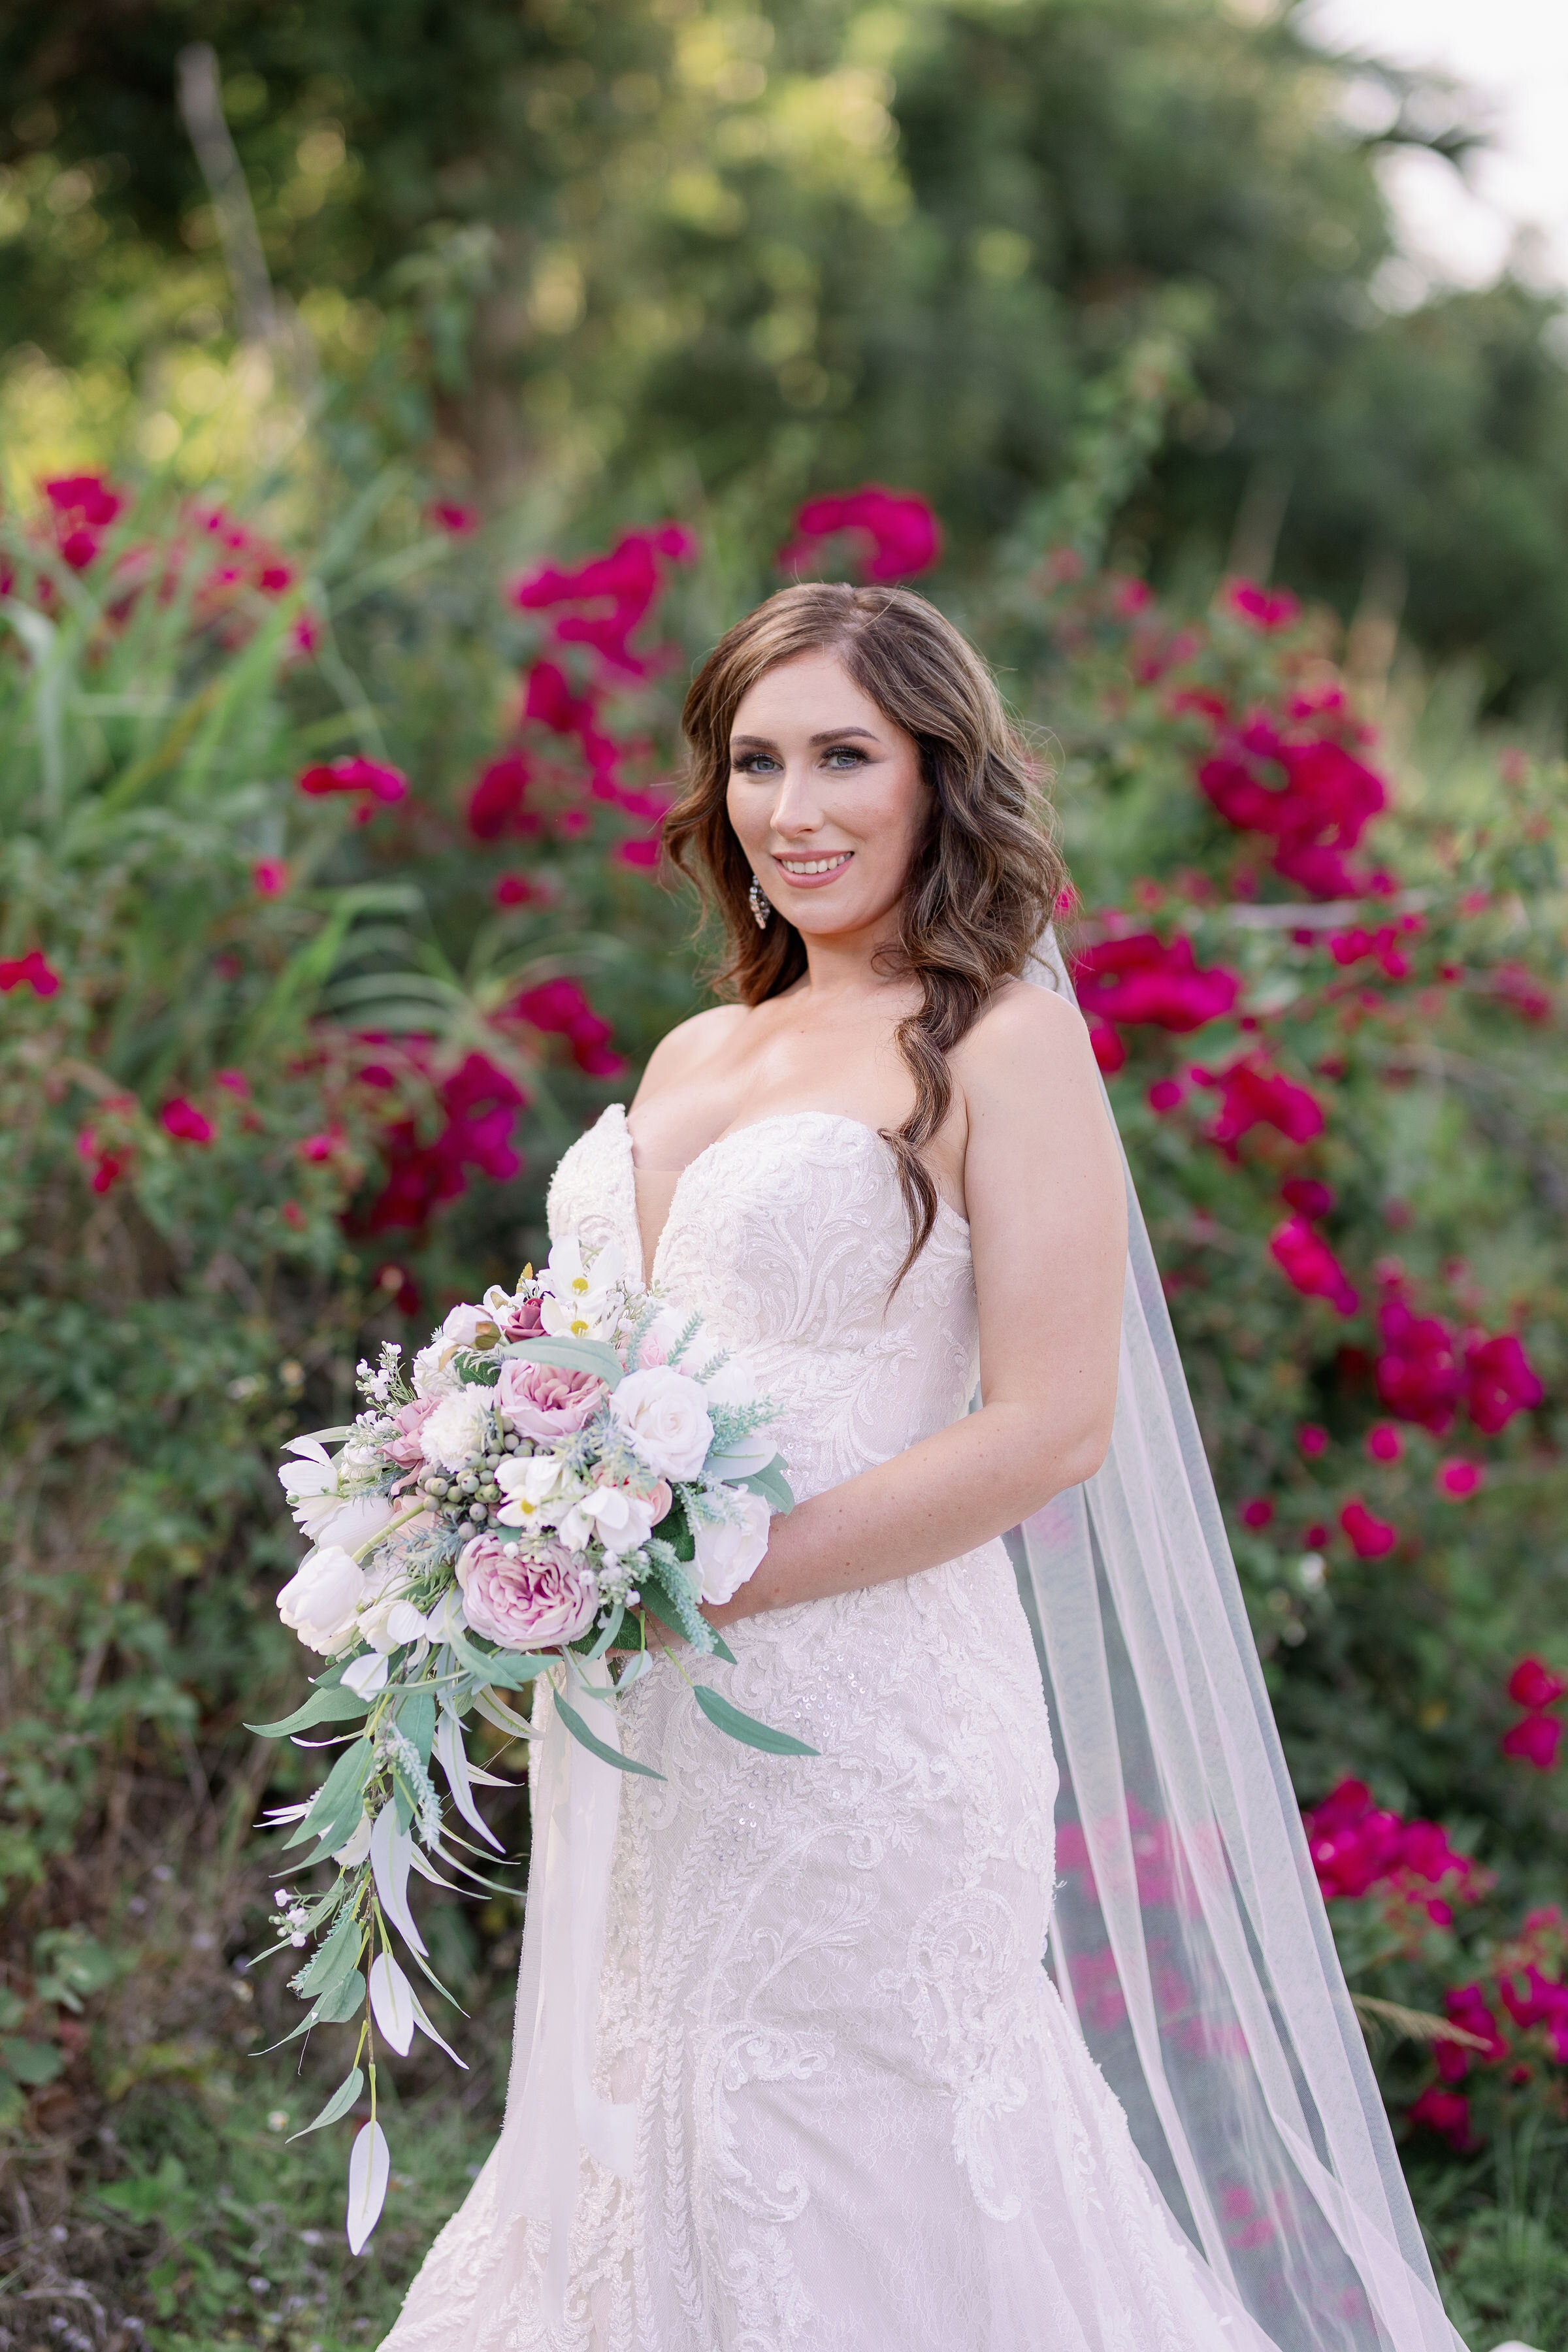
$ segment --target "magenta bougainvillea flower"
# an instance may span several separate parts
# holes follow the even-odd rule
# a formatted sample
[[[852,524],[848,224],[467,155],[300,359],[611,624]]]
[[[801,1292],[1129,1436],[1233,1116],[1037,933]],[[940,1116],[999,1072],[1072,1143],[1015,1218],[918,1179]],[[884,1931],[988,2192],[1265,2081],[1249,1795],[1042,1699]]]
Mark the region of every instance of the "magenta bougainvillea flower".
[[[1416,1316],[1397,1290],[1380,1304],[1377,1319],[1384,1347],[1375,1360],[1374,1372],[1380,1401],[1399,1418],[1443,1435],[1451,1426],[1465,1387],[1454,1333],[1438,1318]]]
[[[1266,714],[1256,714],[1238,727],[1223,726],[1216,750],[1197,769],[1197,782],[1218,813],[1236,828],[1272,838],[1274,871],[1320,898],[1352,894],[1363,886],[1347,863],[1347,854],[1357,845],[1368,823],[1387,804],[1387,789],[1382,778],[1358,757],[1347,739],[1361,735],[1338,707],[1305,707],[1301,724],[1282,726]]]
[[[589,559],[573,570],[547,564],[517,583],[510,601],[523,611],[554,613],[550,632],[558,644],[587,646],[613,667],[639,677],[647,675],[648,658],[633,650],[628,640],[649,614],[662,584],[662,564],[690,559],[696,541],[680,525],[666,523],[654,530],[627,532],[607,554]]]
[[[45,1000],[56,994],[60,985],[59,976],[48,962],[40,949],[34,947],[18,959],[0,959],[0,993],[8,993],[19,986],[27,985],[36,996]]]
[[[435,527],[451,536],[459,537],[469,535],[479,528],[480,518],[477,507],[458,501],[437,500],[431,503],[427,510],[428,519]]]
[[[176,1096],[164,1103],[160,1113],[160,1122],[166,1132],[174,1139],[205,1147],[212,1143],[216,1131],[210,1119],[186,1097]]]
[[[1507,1757],[1527,1762],[1539,1771],[1545,1772],[1554,1769],[1563,1735],[1563,1725],[1560,1719],[1549,1715],[1537,1713],[1526,1715],[1505,1730],[1500,1742],[1501,1752]]]
[[[1182,934],[1167,944],[1152,932],[1105,939],[1085,949],[1076,961],[1074,977],[1081,1008],[1089,1018],[1129,1024],[1153,1024],[1176,1033],[1189,1033],[1230,1012],[1240,991],[1239,975],[1224,967],[1197,968],[1190,939]]]
[[[1300,617],[1301,608],[1299,599],[1288,591],[1268,589],[1244,578],[1232,583],[1226,600],[1232,611],[1265,634],[1274,634],[1292,626]]]
[[[1517,1335],[1508,1333],[1468,1342],[1465,1351],[1468,1410],[1477,1428],[1488,1435],[1499,1433],[1517,1412],[1540,1405],[1545,1392]]]
[[[1269,1237],[1269,1252],[1293,1287],[1304,1296],[1324,1298],[1339,1314],[1349,1317],[1357,1311],[1360,1297],[1329,1244],[1303,1216],[1295,1215],[1279,1226]]]
[[[779,568],[795,576],[817,564],[823,542],[846,532],[857,535],[868,544],[863,564],[868,580],[889,583],[921,573],[939,559],[942,543],[940,525],[931,509],[920,497],[871,484],[850,492],[826,495],[805,502],[795,515],[793,536],[778,554]]]
[[[1289,1140],[1300,1144],[1313,1139],[1324,1128],[1324,1113],[1315,1095],[1268,1066],[1262,1056],[1252,1054],[1216,1073],[1195,1069],[1191,1074],[1197,1084],[1221,1092],[1221,1108],[1208,1131],[1211,1139],[1234,1160],[1237,1141],[1258,1124],[1269,1124]]]
[[[407,777],[399,769],[356,753],[307,768],[297,777],[297,789],[305,795],[316,797],[363,793],[380,803],[392,804],[405,798],[408,790]]]
[[[1522,1658],[1512,1670],[1507,1686],[1508,1696],[1518,1705],[1534,1711],[1551,1706],[1568,1695],[1568,1679],[1549,1667],[1541,1658],[1532,1654]]]
[[[1385,1464],[1400,1460],[1404,1450],[1404,1442],[1398,1430],[1391,1423],[1385,1422],[1374,1424],[1368,1432],[1364,1442],[1366,1454],[1372,1460]]]
[[[1488,1882],[1470,1857],[1454,1849],[1441,1825],[1423,1820],[1405,1821],[1395,1812],[1376,1807],[1365,1782],[1348,1778],[1339,1782],[1319,1806],[1302,1813],[1309,1851],[1325,1899],[1359,1898],[1382,1888],[1421,1908],[1436,1925],[1450,1925],[1455,1901],[1474,1902]]]
[[[1373,1559],[1384,1557],[1394,1549],[1398,1541],[1398,1530],[1393,1524],[1376,1517],[1358,1496],[1346,1504],[1340,1513],[1340,1524],[1357,1557],[1363,1559]]]
[[[566,1040],[577,1066],[589,1076],[606,1078],[619,1076],[626,1067],[625,1058],[613,1049],[611,1025],[595,1012],[576,980],[561,976],[522,992],[508,1005],[507,1013],[546,1034],[561,1035]]]
[[[1479,1489],[1483,1475],[1480,1466],[1467,1459],[1456,1456],[1446,1459],[1438,1464],[1434,1475],[1435,1489],[1447,1501],[1462,1501],[1468,1499]]]

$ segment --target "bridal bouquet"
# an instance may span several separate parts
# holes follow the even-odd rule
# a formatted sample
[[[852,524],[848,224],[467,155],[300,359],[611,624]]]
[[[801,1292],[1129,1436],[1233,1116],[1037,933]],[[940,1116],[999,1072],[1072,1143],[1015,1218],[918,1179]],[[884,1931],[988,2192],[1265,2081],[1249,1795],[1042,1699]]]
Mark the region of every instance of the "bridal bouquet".
[[[625,1772],[653,1772],[591,1729],[583,1707],[614,1707],[673,1632],[699,1654],[731,1655],[700,1608],[730,1600],[765,1554],[771,1514],[793,1504],[769,1427],[776,1412],[731,1359],[701,1344],[701,1321],[628,1277],[617,1245],[591,1250],[571,1237],[557,1244],[543,1273],[453,1310],[405,1373],[395,1341],[358,1370],[364,1407],[351,1425],[293,1440],[280,1477],[310,1551],[278,1597],[281,1618],[327,1664],[304,1704],[280,1721],[249,1727],[278,1738],[349,1723],[336,1763],[312,1799],[266,1816],[301,1853],[289,1874],[338,1865],[324,1893],[277,1887],[274,1950],[316,1946],[290,1982],[310,2008],[287,2041],[318,2025],[359,2023],[353,2063],[309,2132],[347,2116],[369,2082],[371,2111],[350,2156],[347,2237],[357,2253],[380,2217],[390,2157],[375,2110],[375,2037],[405,2054],[417,2029],[451,2055],[394,1951],[394,1937],[444,1998],[407,1900],[410,1872],[441,1885],[492,1885],[465,1857],[502,1851],[477,1805],[475,1787],[510,1785],[469,1761],[464,1723],[475,1715],[511,1739],[537,1738],[547,1703],[580,1745]],[[814,1753],[696,1682],[695,1700],[719,1731],[773,1753]],[[544,1677],[546,1690],[525,1717],[510,1701]]]

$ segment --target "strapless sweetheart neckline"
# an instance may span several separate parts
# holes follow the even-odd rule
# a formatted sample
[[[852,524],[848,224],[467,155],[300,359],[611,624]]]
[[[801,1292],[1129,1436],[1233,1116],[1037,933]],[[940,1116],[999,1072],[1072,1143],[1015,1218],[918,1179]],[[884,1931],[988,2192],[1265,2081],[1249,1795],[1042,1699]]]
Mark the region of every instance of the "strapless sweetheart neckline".
[[[803,1120],[847,1127],[885,1144],[879,1130],[850,1115],[826,1109],[804,1108],[770,1114],[723,1132],[696,1154],[679,1171],[647,1171],[643,1173],[676,1174],[669,1204],[651,1256],[643,1261],[652,1268],[651,1279],[657,1280],[660,1255],[672,1223],[682,1185],[718,1152],[739,1139],[770,1128]],[[625,1150],[635,1198],[636,1152],[625,1105],[614,1104],[607,1107],[598,1124],[616,1121]],[[968,1234],[968,1222],[939,1192],[937,1215],[946,1216],[962,1234]],[[638,1237],[641,1241],[640,1221],[637,1217]]]

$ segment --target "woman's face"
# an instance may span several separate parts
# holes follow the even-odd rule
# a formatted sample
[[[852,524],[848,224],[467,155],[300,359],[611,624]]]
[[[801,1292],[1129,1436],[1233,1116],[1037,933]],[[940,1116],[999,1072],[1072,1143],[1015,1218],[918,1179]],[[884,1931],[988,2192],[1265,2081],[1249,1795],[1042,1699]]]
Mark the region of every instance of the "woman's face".
[[[737,708],[731,730],[728,815],[768,899],[805,937],[826,939],[882,927],[901,900],[910,863],[929,821],[932,794],[922,775],[918,747],[855,683],[835,653],[805,654],[769,671],[750,688]]]

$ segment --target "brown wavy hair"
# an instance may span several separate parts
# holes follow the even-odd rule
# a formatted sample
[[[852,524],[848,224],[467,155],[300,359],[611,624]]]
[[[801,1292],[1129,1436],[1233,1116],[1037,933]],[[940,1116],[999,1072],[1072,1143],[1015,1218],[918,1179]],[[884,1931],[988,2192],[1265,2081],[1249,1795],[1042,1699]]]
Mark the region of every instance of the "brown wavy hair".
[[[807,652],[833,651],[863,693],[915,740],[933,801],[930,824],[910,864],[896,945],[881,951],[879,968],[920,982],[921,1004],[897,1025],[896,1042],[915,1085],[915,1106],[899,1129],[880,1131],[894,1152],[912,1237],[898,1281],[923,1250],[936,1219],[938,1191],[920,1154],[946,1119],[952,1093],[948,1059],[1004,981],[1018,974],[1054,912],[1068,879],[1030,757],[983,659],[930,602],[908,591],[826,583],[794,585],[773,597],[729,630],[700,667],[686,699],[681,723],[691,751],[685,790],[664,821],[666,857],[721,913],[726,949],[713,982],[719,992],[751,1007],[784,992],[807,970],[802,936],[779,912],[759,931],[748,904],[752,871],[727,814],[732,721],[743,696],[763,674]]]

